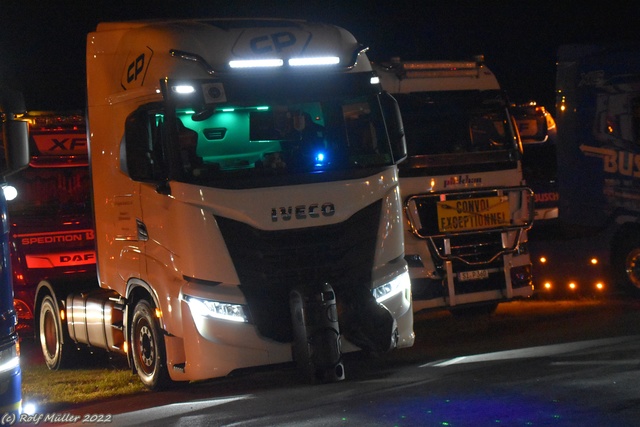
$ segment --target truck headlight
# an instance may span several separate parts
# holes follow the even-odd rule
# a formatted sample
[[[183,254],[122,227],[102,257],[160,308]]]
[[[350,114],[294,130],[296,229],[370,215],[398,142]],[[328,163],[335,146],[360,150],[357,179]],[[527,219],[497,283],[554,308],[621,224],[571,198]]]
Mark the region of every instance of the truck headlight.
[[[203,299],[191,296],[185,295],[184,299],[188,304],[192,312],[193,313],[204,317],[208,317],[236,322],[248,323],[249,319],[246,313],[243,305],[212,300]]]
[[[405,271],[401,274],[389,282],[377,287],[372,290],[372,292],[378,303],[381,303],[400,293],[404,292],[410,289],[411,286],[409,273]]]

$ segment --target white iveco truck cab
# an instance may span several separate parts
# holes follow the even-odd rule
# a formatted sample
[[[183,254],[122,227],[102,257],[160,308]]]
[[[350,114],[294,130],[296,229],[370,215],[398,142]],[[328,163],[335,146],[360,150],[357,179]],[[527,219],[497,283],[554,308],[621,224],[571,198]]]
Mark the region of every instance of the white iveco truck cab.
[[[402,213],[396,164],[407,155],[396,99],[381,90],[362,47],[346,30],[330,25],[281,20],[211,20],[102,23],[87,38],[88,131],[95,220],[98,284],[41,282],[36,298],[38,331],[46,363],[53,369],[69,363],[76,347],[97,347],[126,355],[145,385],[155,390],[173,382],[220,377],[240,368],[294,361],[314,380],[331,381],[344,378],[341,354],[361,349],[377,353],[414,344],[413,315],[408,267],[404,257]]]
[[[436,61],[404,62],[397,60],[375,66],[383,88],[393,94],[400,106],[407,140],[408,159],[399,166],[400,182],[406,220],[405,250],[410,269],[415,310],[447,308],[456,313],[491,313],[499,302],[532,295],[531,261],[527,248],[527,231],[533,223],[533,206],[532,191],[524,185],[521,163],[522,147],[514,120],[510,116],[507,101],[493,73],[479,61]]]

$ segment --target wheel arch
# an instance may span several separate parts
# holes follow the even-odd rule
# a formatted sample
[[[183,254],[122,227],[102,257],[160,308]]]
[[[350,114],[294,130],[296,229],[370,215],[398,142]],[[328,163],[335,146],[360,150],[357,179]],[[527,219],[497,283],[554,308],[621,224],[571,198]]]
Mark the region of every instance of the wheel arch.
[[[125,341],[130,344],[132,321],[133,323],[134,309],[139,301],[144,299],[150,302],[155,307],[161,307],[157,293],[153,287],[143,280],[137,278],[133,278],[128,281],[126,289],[126,301],[124,321],[125,321],[124,327]],[[132,352],[130,351],[126,354],[132,368],[133,368]],[[162,328],[164,331],[164,321],[161,314],[159,321]]]

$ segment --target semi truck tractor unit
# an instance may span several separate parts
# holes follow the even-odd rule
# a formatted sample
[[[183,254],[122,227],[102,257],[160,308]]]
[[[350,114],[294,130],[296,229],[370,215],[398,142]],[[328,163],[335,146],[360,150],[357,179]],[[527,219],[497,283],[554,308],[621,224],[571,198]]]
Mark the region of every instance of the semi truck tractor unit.
[[[0,333],[0,414],[6,424],[12,424],[16,422],[22,410],[22,373],[20,364],[19,337],[17,329],[17,317],[13,301],[13,293],[10,248],[10,226],[8,214],[7,201],[5,191],[8,196],[12,192],[7,190],[6,178],[28,165],[28,152],[25,147],[15,146],[9,146],[7,142],[13,140],[23,140],[27,138],[28,130],[28,125],[17,117],[25,113],[24,99],[20,93],[0,87],[0,139],[4,149],[1,154],[0,171],[2,178],[0,185]]]
[[[584,255],[609,261],[605,269],[619,289],[640,297],[640,195],[638,178],[640,174],[640,150],[638,144],[640,139],[640,46],[637,42],[593,45],[562,45],[558,51],[556,82],[556,118],[558,125],[558,181],[560,197],[559,218],[563,224],[582,231],[581,235],[596,241],[598,250]]]
[[[404,258],[402,210],[396,164],[407,156],[400,113],[395,99],[380,88],[362,45],[347,31],[335,26],[296,20],[205,19],[172,21],[100,23],[87,39],[88,132],[95,229],[97,279],[82,287],[43,280],[36,292],[38,334],[47,365],[54,369],[71,364],[77,348],[95,347],[126,355],[143,383],[155,390],[176,382],[222,377],[237,369],[295,361],[311,381],[338,381],[345,377],[341,354],[353,351],[380,353],[414,344],[413,315],[408,267]]]
[[[18,328],[22,334],[34,333],[34,306],[36,289],[41,280],[53,282],[85,282],[96,277],[94,233],[85,120],[83,113],[73,111],[65,112],[30,111],[20,118],[29,124],[30,136],[29,140],[31,157],[29,167],[10,176],[7,184],[12,193],[12,200],[8,201],[11,221],[11,248],[15,305],[18,316]]]
[[[389,62],[374,65],[384,90],[393,94],[401,108],[408,149],[408,158],[399,165],[400,187],[404,203],[405,225],[405,253],[410,269],[415,310],[447,308],[454,313],[489,313],[494,311],[499,302],[532,295],[531,261],[527,248],[527,231],[533,223],[533,193],[524,183],[521,164],[522,147],[515,123],[508,111],[508,102],[495,77],[480,58],[472,61],[403,61],[396,58]]]

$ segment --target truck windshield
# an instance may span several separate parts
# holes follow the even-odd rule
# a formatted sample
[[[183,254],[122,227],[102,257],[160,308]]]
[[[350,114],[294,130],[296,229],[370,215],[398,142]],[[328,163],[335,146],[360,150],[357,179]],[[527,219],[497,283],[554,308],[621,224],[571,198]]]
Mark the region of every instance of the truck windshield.
[[[53,167],[39,168],[29,167],[9,177],[8,184],[16,188],[17,192],[17,197],[9,202],[9,207],[12,217],[16,218],[39,217],[54,217],[85,214],[90,212],[90,186],[89,171],[87,167]]]
[[[517,148],[515,141],[513,128],[506,109],[506,103],[499,91],[441,91],[439,92],[416,92],[408,94],[395,94],[401,110],[406,136],[409,160],[400,165],[401,168],[451,166],[504,160],[506,153],[513,153]]]
[[[311,175],[327,177],[332,172],[354,171],[392,165],[393,159],[383,117],[377,96],[380,89],[370,83],[370,74],[311,75],[268,78],[244,78],[199,82],[205,101],[213,92],[216,102],[202,102],[200,96],[183,99],[173,94],[176,123],[176,138],[180,153],[183,180],[199,182],[225,182],[261,179],[265,177],[298,178]]]

